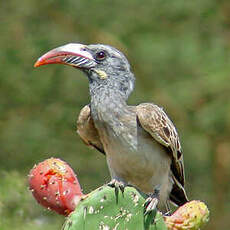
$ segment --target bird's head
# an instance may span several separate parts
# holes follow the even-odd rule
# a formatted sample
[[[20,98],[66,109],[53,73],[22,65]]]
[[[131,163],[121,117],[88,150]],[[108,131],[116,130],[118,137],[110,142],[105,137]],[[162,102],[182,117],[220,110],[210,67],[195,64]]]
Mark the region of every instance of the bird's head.
[[[34,66],[37,67],[42,65],[51,64],[63,64],[72,66],[81,70],[87,74],[90,84],[90,89],[92,94],[97,89],[102,87],[111,89],[115,92],[121,94],[126,100],[132,91],[134,87],[134,76],[130,70],[130,66],[128,61],[124,55],[119,51],[111,46],[99,44],[90,45],[86,45],[71,43],[66,45],[56,48],[48,52],[42,56],[38,59]]]

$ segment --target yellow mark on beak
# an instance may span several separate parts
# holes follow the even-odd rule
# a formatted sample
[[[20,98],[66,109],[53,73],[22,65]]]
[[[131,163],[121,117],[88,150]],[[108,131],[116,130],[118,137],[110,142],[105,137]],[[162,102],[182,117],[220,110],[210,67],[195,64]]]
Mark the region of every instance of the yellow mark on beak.
[[[103,71],[98,69],[93,70],[98,74],[101,79],[107,79],[108,76],[107,76],[106,72]]]

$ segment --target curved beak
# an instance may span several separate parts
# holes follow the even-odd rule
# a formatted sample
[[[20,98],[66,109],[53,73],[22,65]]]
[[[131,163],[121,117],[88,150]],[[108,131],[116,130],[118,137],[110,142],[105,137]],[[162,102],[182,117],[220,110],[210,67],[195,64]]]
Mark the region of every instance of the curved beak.
[[[42,65],[51,64],[63,64],[72,66],[78,68],[85,69],[89,69],[95,66],[97,64],[96,63],[91,53],[87,50],[87,46],[85,45],[74,43],[69,43],[69,44],[53,49],[50,51],[46,53],[38,59],[34,65],[34,67],[38,67]]]

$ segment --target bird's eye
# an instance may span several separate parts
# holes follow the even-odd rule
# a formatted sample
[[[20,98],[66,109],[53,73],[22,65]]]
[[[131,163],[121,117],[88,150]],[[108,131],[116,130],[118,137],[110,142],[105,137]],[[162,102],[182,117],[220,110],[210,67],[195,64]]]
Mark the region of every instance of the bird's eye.
[[[106,53],[103,51],[99,51],[101,52],[96,53],[96,59],[99,61],[101,61],[105,59],[106,57]]]

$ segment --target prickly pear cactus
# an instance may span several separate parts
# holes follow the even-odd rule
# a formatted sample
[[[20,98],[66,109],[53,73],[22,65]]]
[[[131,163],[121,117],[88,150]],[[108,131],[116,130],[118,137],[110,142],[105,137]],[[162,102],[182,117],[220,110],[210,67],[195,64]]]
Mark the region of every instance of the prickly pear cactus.
[[[139,193],[134,187],[126,187],[124,193],[119,192],[115,194],[115,189],[105,185],[88,194],[83,194],[76,175],[69,165],[65,162],[59,159],[54,158],[50,158],[33,167],[30,172],[28,180],[30,189],[34,197],[41,205],[62,215],[68,216],[62,230],[132,230],[199,230],[204,224],[208,222],[209,216],[209,211],[207,207],[203,202],[195,200],[187,203],[180,207],[170,216],[162,216],[160,212],[154,211],[147,215],[143,214],[146,195]]]
[[[120,191],[117,198],[115,195],[114,188],[107,186],[103,186],[89,194],[79,202],[74,212],[71,213],[66,222],[64,226],[64,230],[89,230],[93,229],[106,230],[110,230],[114,229],[119,230],[123,230],[127,229],[134,230],[168,230],[164,222],[162,215],[158,212],[156,212],[155,220],[152,224],[153,215],[149,215],[143,216],[143,206],[145,198],[138,193],[136,189],[131,187],[126,187],[123,195]]]

